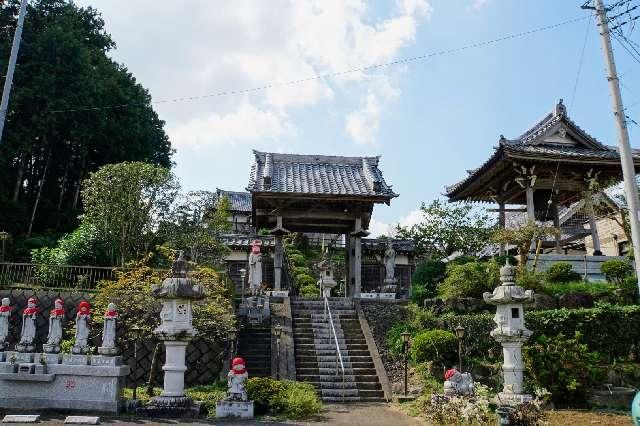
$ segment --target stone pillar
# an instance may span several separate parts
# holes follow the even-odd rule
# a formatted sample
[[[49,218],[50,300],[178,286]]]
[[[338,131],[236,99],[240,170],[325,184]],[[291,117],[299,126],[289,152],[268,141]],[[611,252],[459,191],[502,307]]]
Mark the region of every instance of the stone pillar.
[[[593,205],[592,193],[588,188],[585,192],[585,206],[587,210],[589,221],[590,230],[594,249],[593,255],[602,255],[598,232],[597,227]]]
[[[184,389],[184,375],[187,369],[185,361],[186,351],[189,340],[176,340],[174,341],[165,341],[164,343],[166,350],[166,362],[162,369],[164,372],[164,388],[161,394],[164,397],[181,397],[185,396]]]
[[[345,236],[345,249],[346,253],[345,266],[345,295],[349,297],[353,297],[354,279],[354,256],[353,252],[354,242],[354,238],[347,234]]]
[[[282,271],[284,252],[283,241],[282,236],[276,234],[275,238],[274,259],[274,290],[278,291],[281,290]]]
[[[527,214],[527,218],[530,220],[535,220],[534,200],[533,196],[534,194],[534,190],[532,186],[528,185],[527,184],[526,190]]]
[[[498,205],[499,214],[498,219],[498,224],[500,229],[505,229],[506,225],[506,220],[505,203],[503,202],[499,202]],[[506,254],[506,246],[504,243],[500,243],[499,250],[499,255],[502,256]]]
[[[504,341],[502,342],[504,360],[502,368],[504,380],[504,385],[503,392],[511,392],[515,394],[524,394],[523,383],[523,379],[524,365],[521,360],[523,341]]]
[[[361,237],[357,236],[354,239],[354,283],[353,298],[359,298],[361,293],[362,277],[362,262],[361,241]]]

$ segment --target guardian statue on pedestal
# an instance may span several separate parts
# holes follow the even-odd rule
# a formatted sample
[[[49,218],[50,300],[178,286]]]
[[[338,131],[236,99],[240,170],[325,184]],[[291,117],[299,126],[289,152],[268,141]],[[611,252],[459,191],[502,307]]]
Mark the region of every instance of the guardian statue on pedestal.
[[[113,303],[109,303],[103,319],[104,320],[103,327],[102,345],[98,349],[98,353],[102,355],[112,356],[118,354],[118,349],[115,344],[116,332],[116,321],[118,317],[118,313],[116,310],[116,305]]]
[[[61,349],[60,345],[61,339],[62,341],[63,328],[62,324],[65,317],[64,303],[63,299],[59,298],[54,301],[54,309],[50,310],[48,337],[47,341],[43,346],[43,352],[48,353],[59,353]]]
[[[81,301],[78,306],[75,323],[76,323],[75,343],[72,349],[72,354],[86,354],[89,350],[88,340],[89,336],[89,323],[91,315],[90,306],[89,302],[85,301]]]
[[[261,242],[257,240],[254,240],[251,246],[251,253],[249,256],[249,287],[251,294],[255,296],[259,293],[262,282],[262,263],[261,259],[262,255],[260,249]]]
[[[16,346],[16,351],[26,353],[34,352],[35,348],[35,344],[34,342],[36,334],[36,318],[39,311],[35,297],[30,297],[27,302],[27,308],[24,309],[22,316],[23,320],[22,325],[21,337],[20,341]]]
[[[3,298],[0,307],[0,351],[4,351],[7,346],[7,340],[9,333],[9,318],[11,314],[12,307],[10,305],[10,298]]]

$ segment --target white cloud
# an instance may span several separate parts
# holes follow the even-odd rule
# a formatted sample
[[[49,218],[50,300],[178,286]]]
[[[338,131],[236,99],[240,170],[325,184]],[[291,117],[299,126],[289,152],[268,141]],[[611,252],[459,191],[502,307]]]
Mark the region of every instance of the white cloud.
[[[372,218],[370,222],[369,229],[370,234],[372,237],[389,236],[395,236],[395,229],[398,224],[404,227],[409,227],[419,223],[423,220],[423,213],[419,210],[413,210],[394,223],[385,223]]]
[[[169,130],[169,134],[176,147],[186,147],[196,150],[204,146],[213,146],[222,144],[253,143],[266,139],[274,140],[293,135],[295,131],[285,117],[268,110],[261,110],[248,103],[242,103],[236,111],[221,115],[215,113],[195,118]]]
[[[311,77],[391,60],[414,41],[419,26],[430,16],[431,8],[427,0],[398,0],[386,16],[371,16],[377,11],[366,0],[272,0],[268,1],[238,0],[212,6],[211,0],[189,0],[189,7],[171,1],[159,8],[153,0],[112,0],[108,1],[76,0],[81,5],[91,5],[103,12],[107,28],[119,45],[114,54],[116,60],[124,62],[142,84],[149,88],[154,100],[169,99],[258,87]],[[353,102],[348,134],[361,143],[372,143],[386,103],[400,95],[390,79],[372,78],[371,72],[358,72],[330,79],[313,79],[300,84],[279,86],[246,94],[214,97],[203,101],[158,104],[159,115],[166,121],[172,141],[178,149],[185,147],[204,150],[211,144],[234,143],[281,137],[296,131],[291,118],[298,110],[336,101],[336,91],[347,92]],[[402,72],[396,68],[384,74]]]

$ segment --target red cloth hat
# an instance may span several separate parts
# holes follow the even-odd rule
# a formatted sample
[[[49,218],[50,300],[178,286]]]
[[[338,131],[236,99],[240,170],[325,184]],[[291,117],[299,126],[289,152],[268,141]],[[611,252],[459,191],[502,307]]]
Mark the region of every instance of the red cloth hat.
[[[32,304],[36,305],[35,307],[28,307],[23,311],[23,315],[30,315],[35,314],[39,312],[39,308],[37,307],[37,300],[35,297],[30,297],[27,302],[28,304]]]
[[[78,314],[90,314],[90,310],[91,306],[88,301],[81,301],[78,305]]]
[[[50,315],[61,316],[65,314],[64,304],[64,300],[61,298],[57,298],[55,301],[56,304],[58,304],[62,305],[62,308],[55,308],[55,304],[53,309],[50,311]]]
[[[239,369],[234,368],[237,366],[246,366],[244,359],[240,357],[237,357],[232,360],[232,365],[231,370],[233,374],[243,374],[247,371],[246,370],[245,368]]]

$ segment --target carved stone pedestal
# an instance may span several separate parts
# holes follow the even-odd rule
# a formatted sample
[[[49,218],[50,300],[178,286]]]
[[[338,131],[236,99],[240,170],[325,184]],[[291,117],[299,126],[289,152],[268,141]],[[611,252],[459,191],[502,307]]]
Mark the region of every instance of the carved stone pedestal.
[[[136,413],[141,416],[157,418],[181,418],[185,419],[192,418],[198,418],[200,414],[201,410],[200,402],[194,402],[191,398],[184,396],[175,397],[167,396],[160,396],[152,398],[147,405],[137,408]]]
[[[246,418],[254,418],[254,401],[240,401],[226,400],[222,400],[216,403],[216,417],[219,418],[229,417]]]

